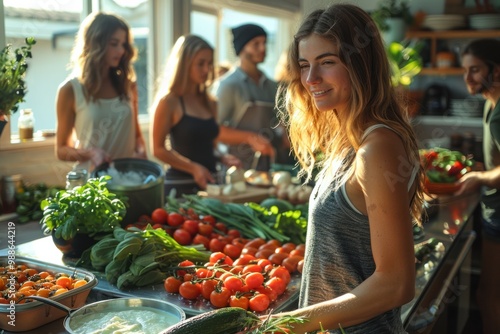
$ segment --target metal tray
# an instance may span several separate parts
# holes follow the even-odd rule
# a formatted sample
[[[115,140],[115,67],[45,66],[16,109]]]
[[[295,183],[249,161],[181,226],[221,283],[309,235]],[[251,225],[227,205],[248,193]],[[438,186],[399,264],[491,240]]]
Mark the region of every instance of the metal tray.
[[[125,290],[119,290],[117,287],[106,282],[103,274],[97,274],[100,281],[100,285],[94,289],[103,294],[116,297],[120,297],[129,296],[145,298],[156,299],[169,302],[181,308],[187,315],[192,316],[204,313],[216,309],[209,302],[200,297],[196,300],[192,301],[187,300],[178,294],[172,294],[165,291],[163,284],[159,284],[140,288]],[[270,306],[265,312],[259,313],[260,316],[271,312],[275,313],[286,309],[298,300],[300,287],[301,276],[298,274],[293,274],[285,292],[274,302]]]
[[[58,319],[65,317],[67,313],[38,301],[31,302],[17,305],[3,304],[0,305],[0,329],[12,332],[28,331],[41,326]],[[94,274],[85,270],[79,269],[72,267],[60,266],[22,257],[15,256],[15,265],[26,265],[39,271],[47,271],[55,273],[64,273],[70,275],[74,274],[77,278],[87,280],[88,283],[83,286],[71,290],[63,294],[51,298],[71,308],[76,309],[84,305],[91,289],[97,285],[98,281]],[[8,266],[9,260],[7,256],[0,256],[0,266]]]

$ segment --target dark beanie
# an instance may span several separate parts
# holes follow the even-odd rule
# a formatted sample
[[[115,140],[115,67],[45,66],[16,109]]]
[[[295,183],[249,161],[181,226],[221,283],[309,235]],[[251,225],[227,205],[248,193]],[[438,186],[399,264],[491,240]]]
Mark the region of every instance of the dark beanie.
[[[233,37],[233,45],[237,56],[243,48],[249,41],[258,36],[267,36],[265,30],[261,27],[257,25],[253,24],[246,24],[239,26],[232,29]]]

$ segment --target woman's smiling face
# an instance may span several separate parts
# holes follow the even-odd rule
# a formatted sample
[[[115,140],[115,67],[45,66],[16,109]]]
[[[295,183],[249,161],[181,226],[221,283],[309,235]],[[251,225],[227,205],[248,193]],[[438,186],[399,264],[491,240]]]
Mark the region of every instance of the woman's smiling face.
[[[298,62],[301,69],[301,82],[312,98],[319,111],[326,111],[335,109],[339,112],[346,109],[349,100],[351,96],[351,83],[348,71],[344,64],[340,61],[338,47],[332,42],[315,34],[311,35],[300,40],[298,47],[298,51],[299,57]]]

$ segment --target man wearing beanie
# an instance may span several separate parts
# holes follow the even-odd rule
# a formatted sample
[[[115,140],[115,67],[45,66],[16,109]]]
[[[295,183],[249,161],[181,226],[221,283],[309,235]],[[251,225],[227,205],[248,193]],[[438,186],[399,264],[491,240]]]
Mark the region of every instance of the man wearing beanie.
[[[257,66],[265,60],[266,50],[267,34],[263,28],[254,24],[243,24],[232,29],[234,50],[239,59],[239,64],[221,78],[219,82],[215,84],[215,94],[218,99],[218,116],[220,124],[230,127],[253,131],[264,135],[268,140],[267,145],[262,150],[261,154],[269,156],[274,154],[274,150],[268,141],[274,140],[275,135],[272,133],[276,120],[274,107],[277,90],[277,83],[267,77]],[[249,169],[254,153],[246,146],[239,145],[230,147],[230,153],[241,159],[244,168]],[[269,157],[265,163],[266,158],[261,158],[261,163],[258,169],[269,169]],[[268,115],[269,119],[263,118],[262,115]]]

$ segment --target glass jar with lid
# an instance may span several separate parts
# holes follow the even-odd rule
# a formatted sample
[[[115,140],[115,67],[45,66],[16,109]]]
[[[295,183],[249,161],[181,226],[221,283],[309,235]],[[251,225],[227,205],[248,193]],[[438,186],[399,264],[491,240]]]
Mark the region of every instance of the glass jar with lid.
[[[23,109],[18,120],[19,139],[22,141],[25,140],[34,138],[33,137],[34,127],[35,123],[35,119],[33,113],[31,109]]]
[[[76,187],[77,186],[82,186],[87,182],[88,174],[86,170],[82,169],[77,169],[70,171],[66,176],[66,190],[70,190]]]

